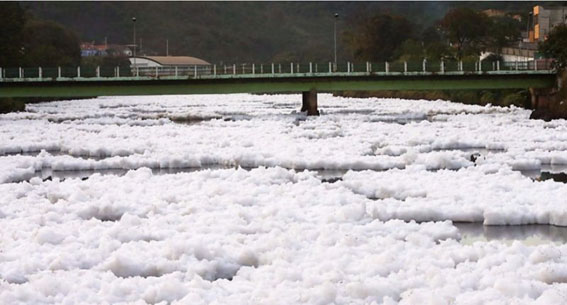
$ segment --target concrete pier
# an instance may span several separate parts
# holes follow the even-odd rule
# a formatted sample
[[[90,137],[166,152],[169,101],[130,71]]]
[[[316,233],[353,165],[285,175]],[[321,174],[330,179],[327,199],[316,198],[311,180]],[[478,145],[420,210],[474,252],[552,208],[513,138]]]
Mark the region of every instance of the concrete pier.
[[[555,101],[557,92],[557,89],[553,88],[530,88],[531,102],[532,109],[536,110],[539,109],[549,109]]]
[[[302,92],[302,106],[301,110],[302,112],[307,111],[307,115],[310,116],[319,115],[319,113],[317,103],[317,94],[316,90],[312,90],[308,91]]]
[[[531,100],[531,105],[534,110],[529,118],[536,119],[541,119],[547,121],[555,119],[567,119],[567,71],[562,71],[557,74],[556,82],[555,86],[544,88],[530,88]]]

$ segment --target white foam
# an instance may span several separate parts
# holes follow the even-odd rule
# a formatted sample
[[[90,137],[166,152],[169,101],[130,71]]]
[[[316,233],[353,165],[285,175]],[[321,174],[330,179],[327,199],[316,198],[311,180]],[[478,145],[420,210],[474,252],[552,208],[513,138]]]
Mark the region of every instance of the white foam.
[[[147,303],[196,304],[556,304],[565,303],[566,245],[527,245],[520,243],[478,242],[468,245],[459,243],[460,234],[451,221],[482,221],[486,224],[544,224],[567,226],[563,200],[567,194],[566,185],[551,181],[533,181],[512,169],[533,169],[566,163],[566,121],[545,122],[528,120],[529,112],[518,108],[483,107],[445,102],[342,98],[320,94],[321,117],[307,117],[298,113],[300,95],[265,96],[240,94],[236,95],[136,97],[113,97],[28,105],[31,112],[0,115],[0,231],[3,239],[0,254],[0,304],[143,304]],[[93,174],[88,180],[30,178],[39,170],[132,169],[123,176]],[[167,175],[153,175],[150,168],[200,167],[212,164],[234,166],[269,166],[273,168],[208,170]],[[339,182],[322,183],[317,172],[302,169],[350,169]],[[169,118],[205,118],[200,123],[174,124]],[[470,159],[476,148],[484,150],[476,161]],[[6,155],[25,151],[28,155]]]

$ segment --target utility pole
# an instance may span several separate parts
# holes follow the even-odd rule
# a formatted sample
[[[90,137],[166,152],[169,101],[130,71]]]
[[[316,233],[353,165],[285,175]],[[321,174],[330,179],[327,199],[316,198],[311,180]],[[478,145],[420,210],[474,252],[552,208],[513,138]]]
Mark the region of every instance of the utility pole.
[[[339,17],[339,15],[340,14],[336,13],[334,15],[334,71],[338,70],[337,69],[337,21]]]
[[[169,51],[168,44],[168,39],[166,39],[166,56],[169,56],[169,52],[168,49]]]
[[[133,61],[134,66],[135,70],[137,68],[136,61],[136,18],[134,17],[132,17],[133,25]]]

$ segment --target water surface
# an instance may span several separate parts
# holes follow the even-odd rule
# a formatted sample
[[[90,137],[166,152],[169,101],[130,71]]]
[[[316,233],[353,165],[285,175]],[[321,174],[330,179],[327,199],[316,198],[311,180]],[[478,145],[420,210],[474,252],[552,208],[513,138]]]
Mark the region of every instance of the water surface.
[[[483,242],[496,240],[511,243],[515,241],[521,241],[528,245],[534,245],[552,243],[564,244],[567,243],[567,227],[561,227],[550,225],[528,225],[506,226],[486,226],[481,223],[453,223],[458,228],[461,235],[461,243],[466,244],[472,244],[479,241]]]

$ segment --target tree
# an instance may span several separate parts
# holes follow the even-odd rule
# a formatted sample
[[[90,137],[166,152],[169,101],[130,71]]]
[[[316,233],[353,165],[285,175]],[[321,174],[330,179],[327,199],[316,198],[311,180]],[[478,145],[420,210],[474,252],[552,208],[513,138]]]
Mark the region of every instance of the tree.
[[[434,60],[446,59],[452,57],[452,53],[446,41],[442,36],[438,28],[434,26],[432,26],[425,29],[421,34],[421,40],[413,39],[409,39],[402,43],[398,50],[400,60],[409,61],[422,61],[423,59]]]
[[[16,2],[10,2],[8,3],[0,3],[0,67],[35,66],[77,65],[80,61],[80,50],[79,41],[76,35],[59,24],[54,22],[38,20],[31,18],[21,6]]]
[[[452,57],[452,53],[450,49],[446,39],[442,35],[441,29],[437,26],[431,26],[422,31],[422,40],[425,47],[425,57],[429,59],[435,59],[448,58]]]
[[[366,61],[385,61],[392,60],[395,54],[396,49],[405,41],[412,36],[412,25],[404,17],[381,14],[372,17],[360,20],[354,26],[354,30],[346,33],[345,37],[351,48],[355,59]]]
[[[426,53],[422,42],[417,41],[413,39],[408,39],[402,43],[402,44],[398,49],[399,55],[399,59],[405,61],[421,61],[426,57]]]
[[[22,45],[21,34],[26,20],[24,11],[17,2],[2,2],[0,5],[0,67],[16,67],[20,65],[21,57],[20,53]]]
[[[439,42],[431,42],[426,44],[425,47],[425,52],[426,56],[425,57],[429,59],[448,59],[453,58],[452,53],[449,46],[446,43],[438,41]]]
[[[540,43],[539,42],[538,48],[539,52],[543,53],[546,57],[555,59],[555,63],[556,67],[563,69],[567,66],[567,25],[561,24],[552,29],[547,38],[547,39]]]
[[[482,47],[482,42],[488,31],[489,21],[487,16],[481,13],[471,9],[462,7],[450,10],[440,22],[440,26],[445,35],[456,50],[456,56],[460,61],[465,55],[479,54]]]
[[[521,36],[521,25],[519,21],[511,17],[507,16],[495,16],[490,19],[489,29],[486,42],[487,46],[495,49],[495,53],[500,56],[503,47],[505,47],[519,40]]]
[[[48,66],[52,67],[57,66],[75,66],[79,64],[81,59],[79,39],[73,32],[65,28],[59,24],[51,21],[32,20],[27,22],[22,32],[23,40],[23,45],[24,65],[29,67]]]

